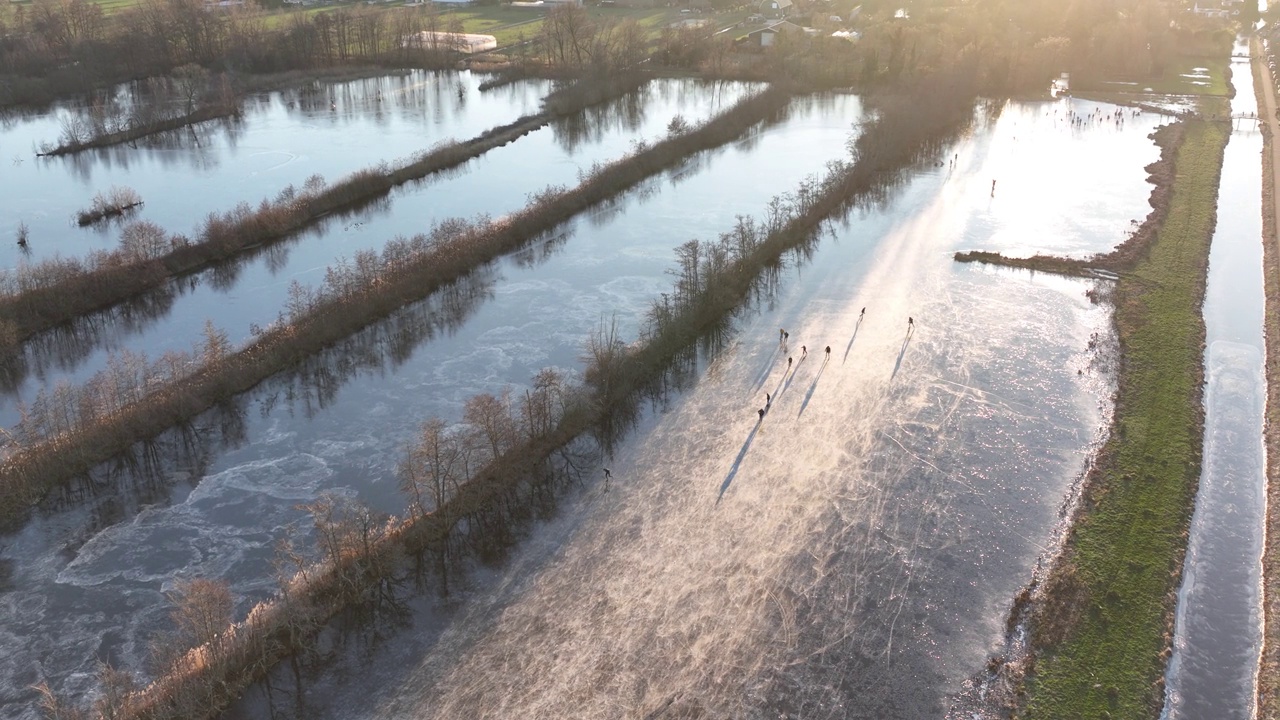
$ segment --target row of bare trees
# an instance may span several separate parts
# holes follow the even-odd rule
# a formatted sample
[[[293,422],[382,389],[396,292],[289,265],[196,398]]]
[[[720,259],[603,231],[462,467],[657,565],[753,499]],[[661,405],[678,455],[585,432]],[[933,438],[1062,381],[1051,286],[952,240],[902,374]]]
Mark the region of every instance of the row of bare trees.
[[[517,509],[530,492],[546,493],[545,482],[571,476],[572,466],[547,462],[547,457],[565,443],[557,433],[581,399],[581,389],[558,370],[544,368],[521,393],[480,394],[467,402],[462,422],[452,426],[437,418],[426,421],[406,450],[397,472],[408,506],[405,518],[378,513],[351,498],[326,493],[301,507],[311,518],[310,542],[304,549],[290,536],[277,545],[277,591],[273,597],[254,606],[243,621],[234,623],[232,594],[226,581],[201,578],[178,581],[170,594],[170,628],[156,633],[149,644],[151,666],[157,680],[142,688],[132,674],[104,665],[100,666],[98,698],[87,708],[56,695],[46,684],[39,687],[42,711],[48,720],[86,720],[90,718],[208,718],[235,698],[250,681],[261,679],[278,661],[312,653],[318,629],[337,615],[368,621],[400,606],[397,591],[411,572],[422,582],[426,556],[433,555],[441,592],[447,592],[447,576],[458,553],[507,543],[512,535],[508,526],[527,516],[520,510],[506,511],[492,500],[504,497]]]
[[[400,308],[426,296],[494,258],[525,246],[528,242],[587,209],[684,160],[687,156],[734,140],[762,120],[775,116],[790,102],[789,90],[772,88],[743,100],[698,128],[669,137],[639,153],[622,158],[571,189],[551,188],[534,196],[524,209],[499,221],[446,220],[427,234],[389,242],[381,253],[363,252],[330,268],[322,285],[311,289],[296,285],[278,322],[267,328],[256,328],[252,342],[213,364],[201,364],[185,377],[145,385],[134,402],[89,415],[56,407],[55,416],[87,421],[70,426],[44,423],[32,427],[58,429],[58,435],[30,434],[35,441],[17,443],[0,462],[0,526],[20,522],[33,500],[138,441],[148,438],[260,383],[266,378]],[[79,394],[65,393],[68,404]]]
[[[646,57],[648,43],[645,30],[633,18],[616,22],[592,15],[585,7],[572,3],[566,3],[549,11],[541,27],[538,39],[543,61],[553,67],[581,70],[589,68],[596,72],[610,72],[633,67]]]
[[[264,199],[256,208],[244,202],[223,213],[209,213],[197,230],[195,240],[179,235],[167,236],[150,224],[148,234],[127,228],[120,248],[112,252],[96,251],[82,260],[56,256],[33,263],[21,263],[12,271],[0,271],[0,354],[13,350],[16,344],[68,321],[157,289],[176,275],[193,272],[252,248],[285,238],[335,212],[359,208],[385,195],[397,186],[458,165],[546,125],[558,117],[575,114],[591,106],[628,93],[643,84],[641,76],[631,74],[605,78],[584,78],[548,96],[543,111],[488,130],[469,140],[443,142],[394,166],[383,163],[360,170],[329,186],[320,175],[310,177],[300,189],[288,185],[271,200]]]

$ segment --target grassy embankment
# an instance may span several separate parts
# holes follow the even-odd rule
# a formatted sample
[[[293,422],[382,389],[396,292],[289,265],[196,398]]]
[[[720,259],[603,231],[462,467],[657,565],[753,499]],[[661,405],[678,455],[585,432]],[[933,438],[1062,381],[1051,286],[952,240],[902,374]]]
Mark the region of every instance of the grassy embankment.
[[[1261,720],[1280,719],[1280,240],[1277,236],[1274,156],[1275,142],[1270,119],[1259,126],[1264,139],[1262,201],[1265,297],[1266,374],[1268,385],[1264,439],[1267,453],[1267,498],[1266,541],[1263,560],[1263,580],[1264,640],[1257,689],[1257,717]],[[1272,81],[1263,62],[1265,58],[1257,38],[1251,42],[1255,91],[1260,103],[1259,116],[1274,118],[1275,109],[1269,85]]]
[[[165,253],[137,258],[123,249],[98,257],[90,264],[56,258],[30,266],[20,266],[11,287],[0,288],[0,353],[12,351],[19,342],[89,313],[104,309],[161,286],[175,276],[195,272],[259,246],[286,238],[333,213],[360,206],[390,193],[396,187],[457,166],[538,129],[557,119],[632,91],[644,82],[640,76],[628,76],[606,81],[582,81],[547,98],[544,111],[489,130],[467,141],[451,142],[422,153],[397,167],[379,166],[355,172],[338,183],[317,190],[298,193],[289,190],[274,202],[265,202],[255,210],[245,206],[218,218],[211,215],[194,241],[174,241]]]
[[[329,275],[353,278],[305,300],[305,309],[267,330],[237,352],[219,355],[178,377],[135,389],[141,395],[125,404],[78,418],[71,426],[22,445],[0,464],[0,527],[11,527],[21,522],[33,504],[50,491],[132,445],[189,420],[225,399],[249,390],[263,380],[403,306],[424,297],[500,255],[522,248],[531,240],[584,211],[699,153],[737,139],[760,122],[781,113],[790,101],[791,90],[772,87],[741,102],[695,129],[667,138],[638,153],[592,171],[582,183],[573,189],[555,189],[542,193],[524,209],[500,221],[475,224],[460,222],[442,224],[440,235],[390,243],[382,257],[357,258],[355,269]]]
[[[1230,129],[1228,122],[1187,121],[1174,162],[1176,171],[1164,220],[1157,228],[1146,252],[1116,284],[1113,296],[1121,351],[1115,414],[1110,436],[1085,481],[1082,498],[1062,554],[1048,577],[1032,623],[1034,658],[1027,679],[1023,714],[1029,718],[1133,718],[1157,716],[1163,702],[1163,674],[1170,649],[1173,612],[1186,544],[1186,533],[1199,481],[1203,425],[1202,391],[1204,326],[1201,313],[1223,153]],[[1201,107],[1206,114],[1225,112],[1222,101],[1206,100]]]

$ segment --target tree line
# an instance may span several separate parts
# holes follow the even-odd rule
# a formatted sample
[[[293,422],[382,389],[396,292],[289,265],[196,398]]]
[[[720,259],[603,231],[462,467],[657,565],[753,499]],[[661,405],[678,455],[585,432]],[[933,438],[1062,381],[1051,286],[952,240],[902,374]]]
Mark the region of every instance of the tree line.
[[[254,5],[208,10],[202,0],[143,0],[108,17],[91,0],[34,0],[30,3],[0,6],[0,105],[45,103],[63,95],[87,91],[113,83],[168,75],[182,66],[197,65],[216,72],[268,73],[319,68],[345,64],[394,64],[398,66],[447,67],[453,58],[452,48],[436,39],[414,41],[424,31],[440,33],[461,32],[461,26],[426,8],[379,8],[357,5],[324,12],[290,14],[283,23],[271,24],[267,14]]]

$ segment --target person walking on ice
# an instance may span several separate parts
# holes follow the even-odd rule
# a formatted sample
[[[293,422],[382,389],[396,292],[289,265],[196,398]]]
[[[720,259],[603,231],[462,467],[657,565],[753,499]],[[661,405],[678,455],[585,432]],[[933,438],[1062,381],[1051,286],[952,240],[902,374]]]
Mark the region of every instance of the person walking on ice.
[[[826,358],[827,359],[829,360],[830,355],[831,351],[831,347],[830,346],[826,346],[825,350]]]
[[[765,410],[763,408],[759,409],[758,408],[759,421],[761,421],[762,423],[765,414]]]
[[[802,346],[802,359],[807,356],[807,347],[803,345]]]
[[[792,357],[788,357],[788,370],[791,368],[793,360]]]

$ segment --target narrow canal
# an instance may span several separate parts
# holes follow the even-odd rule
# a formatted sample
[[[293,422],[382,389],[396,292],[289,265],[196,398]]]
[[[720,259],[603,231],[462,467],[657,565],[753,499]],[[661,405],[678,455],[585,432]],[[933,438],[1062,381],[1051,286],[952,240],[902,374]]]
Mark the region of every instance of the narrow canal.
[[[1262,433],[1267,386],[1264,371],[1264,297],[1261,198],[1261,154],[1264,142],[1255,121],[1237,120],[1225,152],[1203,314],[1206,326],[1205,376],[1205,427],[1202,471],[1178,599],[1173,654],[1167,671],[1165,718],[1249,719],[1255,714],[1256,678],[1261,642],[1261,555],[1264,537],[1266,462]],[[1258,112],[1249,60],[1234,59],[1231,66],[1236,94],[1231,103],[1233,116]],[[1234,54],[1247,54],[1247,45],[1237,45]]]

